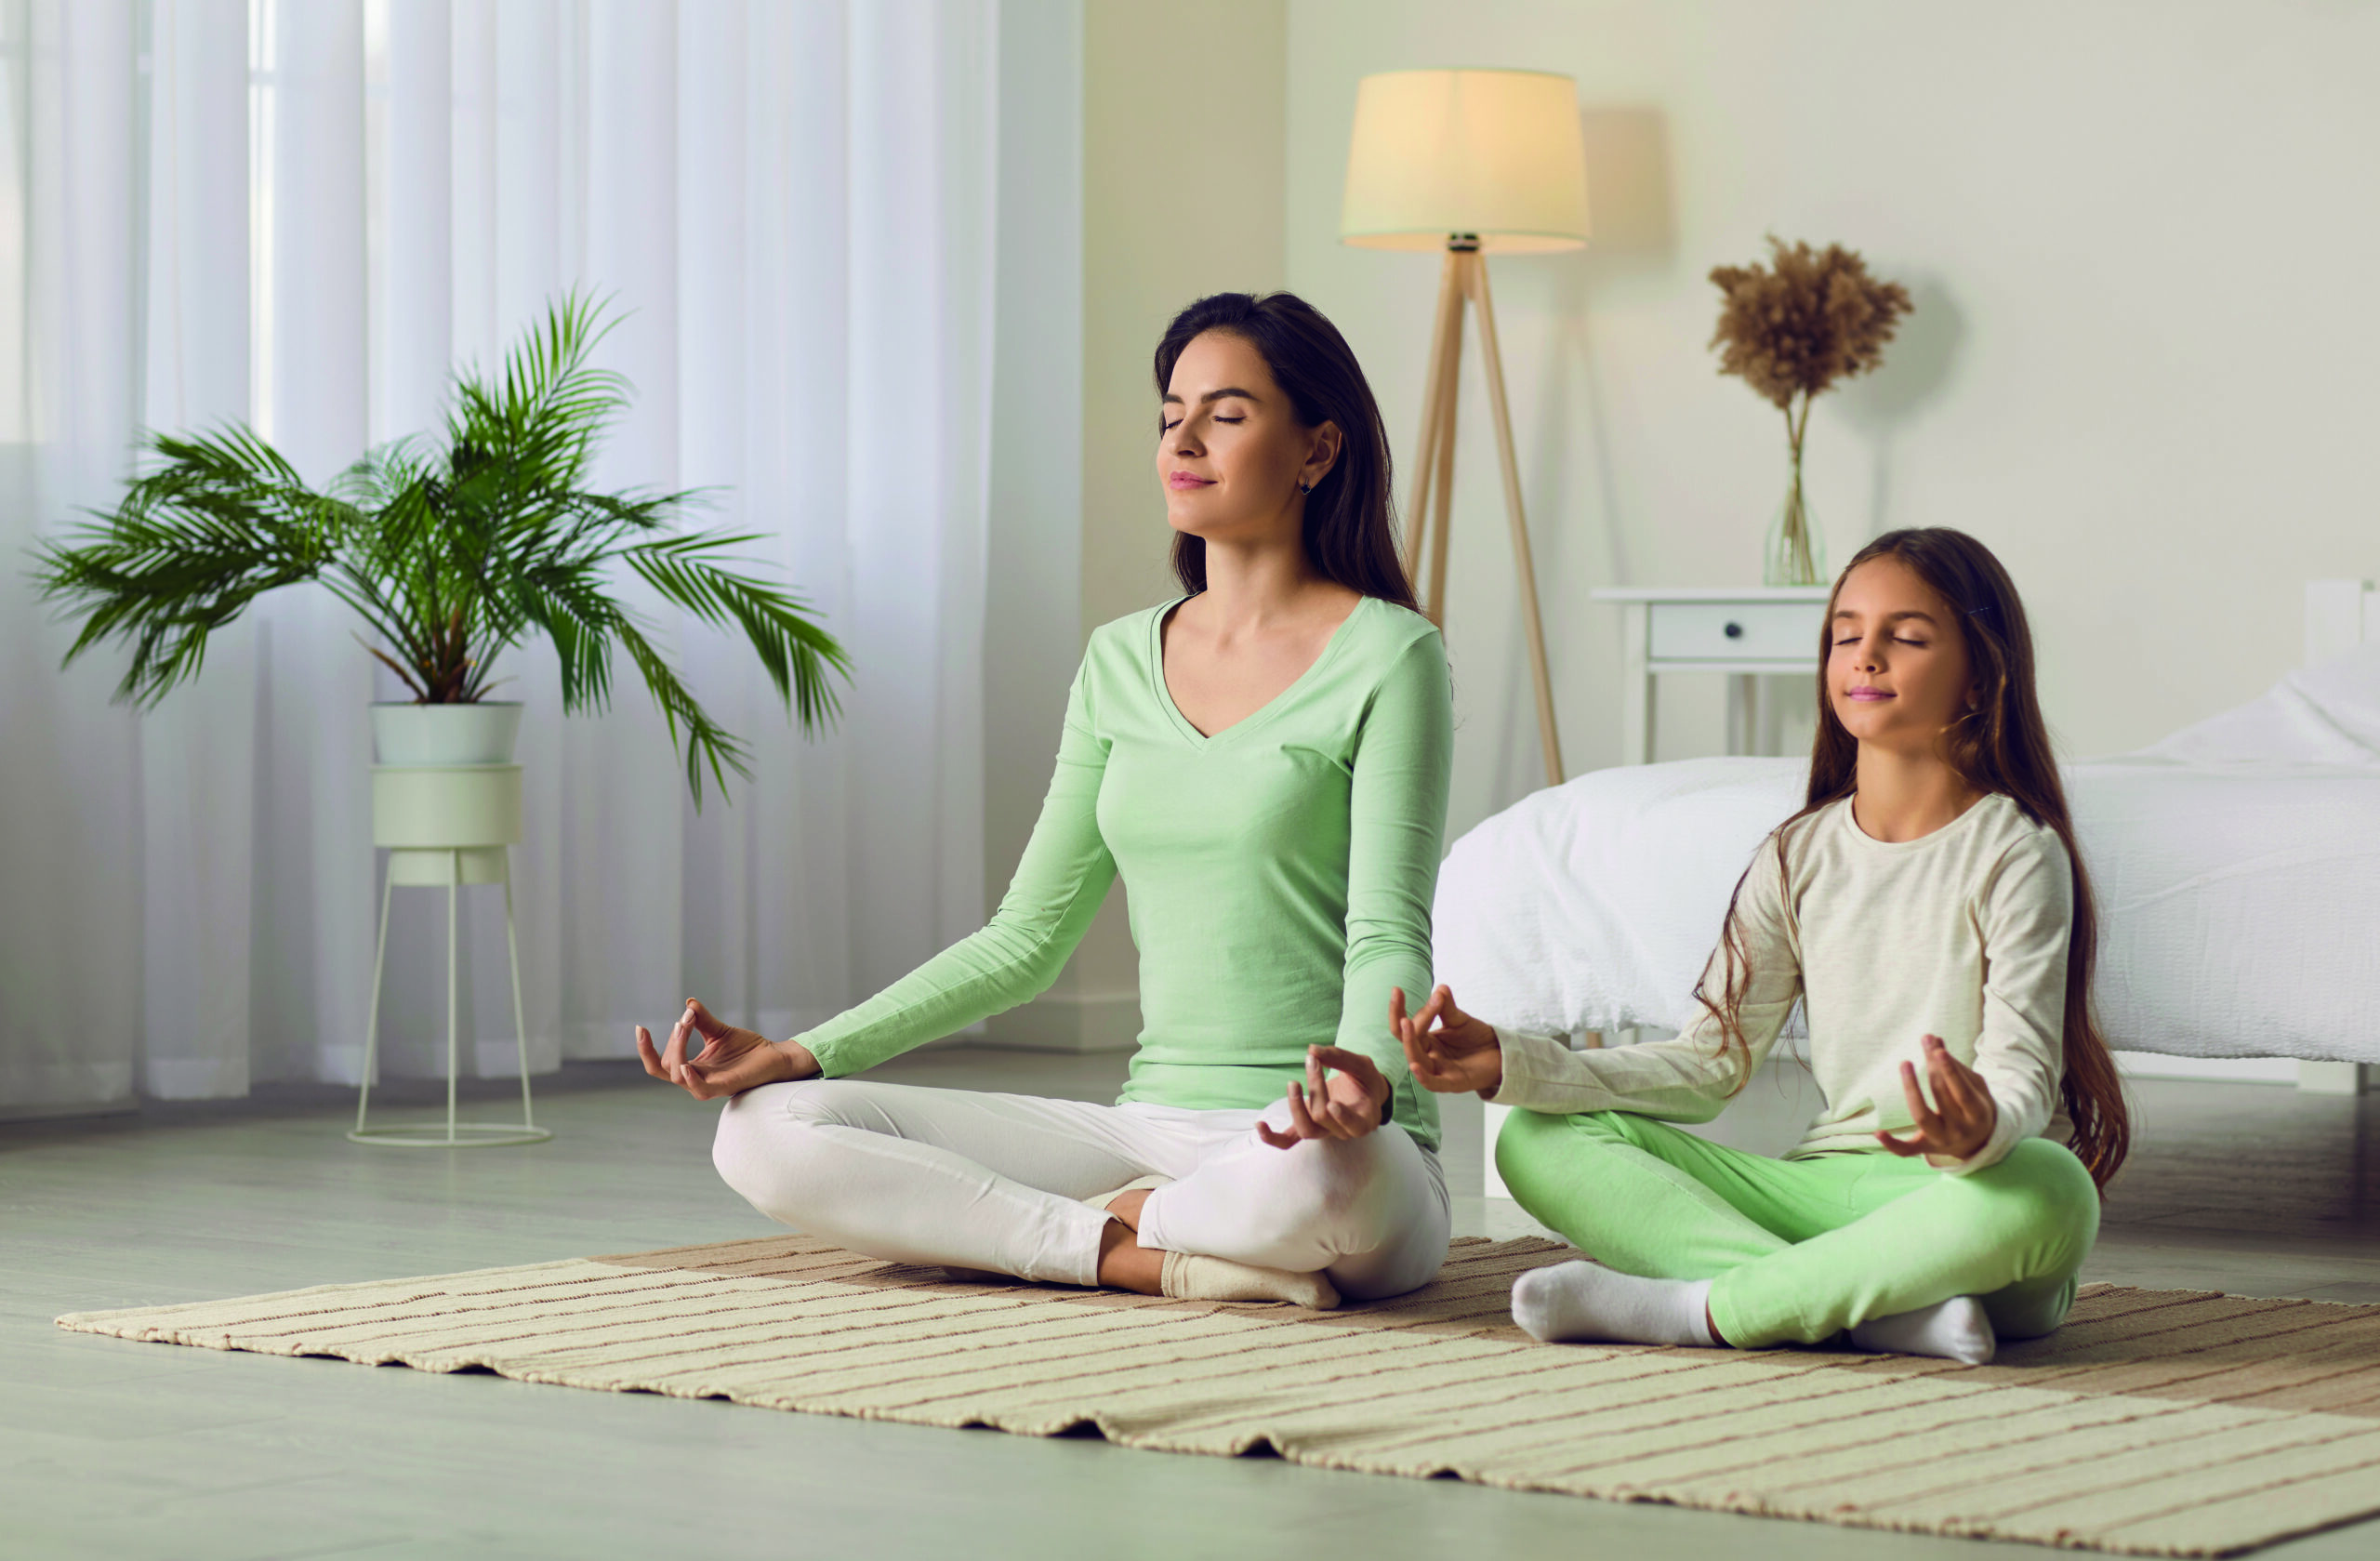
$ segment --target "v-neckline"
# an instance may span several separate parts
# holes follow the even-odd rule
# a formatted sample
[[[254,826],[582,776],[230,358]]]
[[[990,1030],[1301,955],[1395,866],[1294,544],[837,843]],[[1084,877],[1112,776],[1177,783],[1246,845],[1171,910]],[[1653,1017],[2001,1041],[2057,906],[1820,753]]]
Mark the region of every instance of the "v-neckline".
[[[1333,656],[1355,616],[1366,610],[1372,598],[1364,594],[1333,629],[1326,643],[1296,678],[1268,700],[1236,721],[1210,734],[1201,731],[1179,709],[1167,682],[1164,665],[1165,631],[1168,619],[1191,598],[1187,593],[1160,608],[1152,617],[1150,632],[1150,676],[1155,696],[1173,725],[1195,747],[1203,748],[1223,741],[1267,720],[1291,698]]]

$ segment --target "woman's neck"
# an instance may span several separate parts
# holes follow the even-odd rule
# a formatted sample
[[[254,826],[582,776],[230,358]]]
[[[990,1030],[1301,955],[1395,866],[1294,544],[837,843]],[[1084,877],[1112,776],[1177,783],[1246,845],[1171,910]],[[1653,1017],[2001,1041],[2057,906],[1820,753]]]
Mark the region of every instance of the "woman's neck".
[[[1206,589],[1200,599],[1200,615],[1210,628],[1227,636],[1241,630],[1261,629],[1310,609],[1315,587],[1328,583],[1315,569],[1298,533],[1293,528],[1286,539],[1251,544],[1220,545],[1210,539],[1206,548]]]
[[[1876,841],[1899,842],[1917,840],[1952,823],[1984,795],[1968,785],[1952,767],[1937,754],[1907,754],[1861,743],[1857,757],[1854,821],[1862,832]]]

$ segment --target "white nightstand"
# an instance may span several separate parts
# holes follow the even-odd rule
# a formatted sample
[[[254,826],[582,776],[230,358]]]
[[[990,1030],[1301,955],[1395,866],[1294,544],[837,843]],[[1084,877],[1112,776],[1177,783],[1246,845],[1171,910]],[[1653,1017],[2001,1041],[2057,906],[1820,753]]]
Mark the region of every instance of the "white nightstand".
[[[1728,752],[1755,752],[1773,743],[1760,680],[1768,675],[1809,676],[1818,667],[1822,615],[1831,587],[1615,588],[1592,591],[1593,600],[1620,603],[1625,611],[1622,763],[1648,763],[1655,750],[1654,679],[1668,672],[1718,672],[1730,677]]]

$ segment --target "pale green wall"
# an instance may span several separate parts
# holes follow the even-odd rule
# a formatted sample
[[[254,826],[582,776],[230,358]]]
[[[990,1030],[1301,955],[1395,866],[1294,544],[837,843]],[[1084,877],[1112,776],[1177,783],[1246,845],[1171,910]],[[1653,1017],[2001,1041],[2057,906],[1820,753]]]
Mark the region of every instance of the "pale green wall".
[[[1083,601],[1087,627],[1136,610],[1172,593],[1162,499],[1154,473],[1156,400],[1150,377],[1151,352],[1166,322],[1184,305],[1205,293],[1276,289],[1284,284],[1286,0],[1207,0],[1190,8],[1120,0],[1092,0],[1085,19]]]
[[[2035,617],[2049,715],[2070,753],[2122,751],[2251,696],[2299,657],[2300,587],[2308,576],[2380,575],[2380,501],[2370,455],[2380,422],[2379,214],[2369,172],[2380,128],[2380,6],[2186,0],[2153,6],[2020,0],[1990,7],[1891,0],[1292,0],[1289,31],[1288,281],[1342,325],[1373,377],[1402,460],[1414,435],[1435,268],[1430,258],[1345,249],[1334,232],[1355,82],[1369,71],[1446,64],[1518,65],[1575,73],[1587,120],[1597,242],[1586,253],[1492,263],[1571,773],[1617,761],[1618,615],[1584,600],[1593,586],[1750,582],[1785,472],[1778,414],[1711,365],[1712,265],[1754,258],[1765,232],[1849,244],[1916,291],[1919,308],[1882,374],[1820,403],[1809,430],[1810,489],[1837,563],[1882,528],[1944,523],[1982,536],[2011,567]],[[1459,830],[1541,782],[1476,363],[1465,386],[1448,633],[1461,721],[1452,828]],[[1712,679],[1666,707],[1673,752],[1716,750],[1720,694]]]
[[[1003,8],[1000,347],[997,350],[991,620],[986,666],[987,755],[986,884],[994,903],[1009,880],[1050,775],[1066,686],[1087,631],[1170,595],[1167,526],[1153,469],[1156,403],[1148,365],[1159,331],[1179,308],[1206,292],[1279,288],[1284,279],[1286,0],[1225,0],[1185,10],[1129,0],[1008,0]],[[1129,1046],[1139,1028],[1136,966],[1117,889],[1052,992],[986,1026],[996,1042],[1064,1050]],[[1070,483],[1051,467],[1078,461]]]

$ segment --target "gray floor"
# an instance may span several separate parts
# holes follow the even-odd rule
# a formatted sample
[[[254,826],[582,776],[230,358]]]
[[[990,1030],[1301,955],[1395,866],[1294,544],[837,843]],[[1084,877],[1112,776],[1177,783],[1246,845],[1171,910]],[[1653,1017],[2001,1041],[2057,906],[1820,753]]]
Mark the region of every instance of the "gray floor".
[[[497,1557],[1214,1555],[1256,1550],[1355,1555],[1918,1557],[1985,1554],[1983,1544],[1291,1468],[1271,1459],[1209,1460],[1119,1450],[1094,1439],[1028,1440],[415,1372],[129,1343],[55,1329],[54,1315],[765,1234],[770,1228],[718,1183],[707,1163],[708,1113],[627,1068],[585,1065],[546,1086],[540,1116],[559,1131],[549,1145],[459,1153],[369,1149],[345,1144],[334,1097],[297,1091],[237,1107],[154,1109],[137,1118],[0,1127],[0,1554],[11,1558]],[[2111,1203],[2091,1278],[2380,1303],[2380,1101],[2306,1097],[2282,1088],[2151,1082],[2139,1086],[2140,1146]],[[959,1050],[915,1055],[888,1071],[909,1081],[1110,1098],[1118,1062]],[[1505,1236],[1529,1227],[1514,1207],[1479,1198],[1477,1109],[1451,1114],[1448,1155],[1463,1231]],[[1793,1116],[1793,1079],[1757,1083],[1726,1121],[1757,1141]],[[2373,1554],[2378,1522],[2267,1551],[2303,1561]]]

